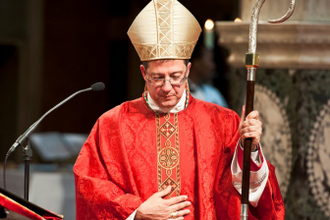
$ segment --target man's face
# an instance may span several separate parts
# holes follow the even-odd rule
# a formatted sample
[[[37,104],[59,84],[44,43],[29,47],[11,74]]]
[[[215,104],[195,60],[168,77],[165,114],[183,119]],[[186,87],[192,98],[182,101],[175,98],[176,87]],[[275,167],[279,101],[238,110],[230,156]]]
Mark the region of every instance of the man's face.
[[[178,86],[172,86],[170,82],[166,81],[171,77],[188,77],[190,69],[191,63],[186,66],[184,60],[169,60],[161,61],[150,61],[147,69],[141,64],[140,69],[146,83],[147,89],[151,97],[159,107],[169,109],[171,109],[178,103],[182,96],[186,85],[186,80],[182,85]],[[150,83],[147,78],[146,73],[149,79],[161,78],[165,78],[165,83],[161,86],[155,86]]]

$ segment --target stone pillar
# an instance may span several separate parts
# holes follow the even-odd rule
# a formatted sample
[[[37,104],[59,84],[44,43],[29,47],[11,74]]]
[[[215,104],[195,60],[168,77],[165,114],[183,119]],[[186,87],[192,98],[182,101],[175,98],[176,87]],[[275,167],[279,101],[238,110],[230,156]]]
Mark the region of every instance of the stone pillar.
[[[261,120],[263,124],[263,134],[261,142],[266,157],[275,167],[277,176],[286,208],[286,219],[330,219],[330,171],[328,163],[330,162],[330,53],[330,0],[296,0],[296,9],[292,17],[286,22],[282,24],[268,24],[266,20],[282,17],[289,6],[290,0],[266,0],[260,12],[258,29],[257,52],[260,56],[260,64],[257,71],[255,93],[255,109],[259,111]],[[227,61],[231,68],[230,75],[229,106],[240,114],[241,107],[244,103],[246,75],[245,60],[245,54],[248,49],[248,39],[251,11],[255,0],[242,0],[240,6],[242,23],[216,21],[216,30],[219,37],[218,45],[227,49],[229,53]]]

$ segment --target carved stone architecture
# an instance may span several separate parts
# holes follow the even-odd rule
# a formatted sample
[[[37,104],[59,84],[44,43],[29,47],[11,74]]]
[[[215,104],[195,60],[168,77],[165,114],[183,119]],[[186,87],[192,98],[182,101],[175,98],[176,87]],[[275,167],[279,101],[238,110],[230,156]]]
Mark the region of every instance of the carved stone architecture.
[[[330,217],[330,197],[329,193],[330,185],[330,168],[328,164],[330,160],[330,116],[329,112],[330,108],[330,99],[327,104],[321,110],[317,120],[315,123],[311,133],[310,140],[308,147],[307,165],[307,169],[309,180],[310,185],[312,193],[317,201],[317,203],[320,207],[327,217]]]
[[[255,99],[254,108],[260,112],[259,119],[262,121],[264,129],[263,130],[263,137],[261,141],[261,145],[263,146],[263,151],[267,158],[276,168],[275,170],[280,188],[283,195],[286,193],[290,178],[291,171],[292,151],[291,133],[288,120],[285,109],[279,98],[272,92],[263,86],[257,85],[255,87]]]
[[[266,0],[260,11],[258,30],[258,37],[257,52],[260,56],[260,68],[282,68],[305,69],[328,69],[330,65],[330,2],[326,0],[314,0],[296,1],[296,8],[291,18],[283,24],[268,24],[267,20],[281,17],[286,11],[289,6],[289,0],[280,0],[274,1],[270,0]],[[255,0],[245,0],[241,2],[241,20],[244,21],[239,23],[229,22],[217,22],[217,30],[220,37],[218,43],[229,49],[231,54],[228,60],[229,64],[235,67],[244,67],[244,60],[248,45],[248,39],[251,10]]]
[[[265,150],[266,157],[275,165],[279,182],[286,207],[286,219],[329,219],[330,214],[329,207],[330,180],[326,177],[330,176],[328,162],[324,161],[330,151],[330,146],[326,142],[330,137],[328,126],[328,109],[330,94],[330,2],[326,0],[313,0],[297,1],[296,9],[292,17],[285,23],[276,25],[268,24],[265,20],[278,18],[284,15],[289,5],[290,0],[266,0],[260,12],[258,30],[257,52],[260,56],[260,63],[256,76],[255,109],[259,110],[264,126],[264,136],[262,140]],[[239,113],[245,98],[246,69],[245,64],[245,54],[248,50],[249,21],[254,0],[245,0],[240,3],[242,23],[217,21],[216,28],[218,37],[217,44],[229,52],[227,62],[230,67],[229,88],[229,106]],[[279,136],[278,124],[282,121],[284,126]],[[274,117],[283,117],[275,122]],[[285,143],[285,148],[280,148],[284,145],[278,143]],[[272,105],[277,102],[277,107]],[[270,151],[269,146],[274,150]]]
[[[330,65],[330,23],[286,21],[285,23],[276,25],[264,23],[260,23],[258,26],[258,37],[257,52],[260,56],[260,68],[281,68],[304,69],[328,69]],[[230,55],[228,61],[232,67],[244,67],[245,63],[245,53],[247,52],[248,44],[249,22],[233,23],[235,22],[218,22],[217,27],[220,35],[219,44],[224,46],[230,51]]]

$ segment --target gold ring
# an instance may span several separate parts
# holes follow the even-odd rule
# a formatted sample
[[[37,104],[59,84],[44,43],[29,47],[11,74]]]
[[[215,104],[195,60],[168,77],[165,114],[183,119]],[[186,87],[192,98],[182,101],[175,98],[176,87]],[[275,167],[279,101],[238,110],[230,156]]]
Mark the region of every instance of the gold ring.
[[[173,213],[172,211],[172,218],[176,218],[178,213],[176,212],[178,211],[174,211]]]

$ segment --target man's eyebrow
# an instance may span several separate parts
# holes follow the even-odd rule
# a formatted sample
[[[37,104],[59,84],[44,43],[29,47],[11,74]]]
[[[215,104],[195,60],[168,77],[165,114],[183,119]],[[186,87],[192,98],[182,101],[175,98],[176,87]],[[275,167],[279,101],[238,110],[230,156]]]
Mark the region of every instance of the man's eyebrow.
[[[165,75],[162,73],[150,73],[150,75]]]
[[[184,71],[179,70],[177,71],[172,72],[168,75],[171,75],[179,73],[180,74],[184,72]],[[150,73],[150,75],[162,75],[162,76],[166,74],[162,73],[159,73],[155,72],[157,73]]]

